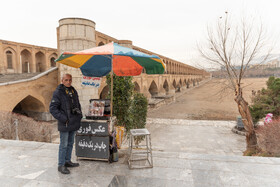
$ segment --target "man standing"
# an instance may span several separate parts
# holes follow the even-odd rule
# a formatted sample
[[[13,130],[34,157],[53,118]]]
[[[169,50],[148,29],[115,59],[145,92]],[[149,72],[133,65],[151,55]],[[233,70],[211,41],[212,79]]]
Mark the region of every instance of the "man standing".
[[[57,88],[54,92],[50,105],[50,112],[58,121],[58,130],[60,133],[60,140],[58,160],[58,171],[64,174],[69,174],[70,172],[66,167],[76,167],[80,164],[71,162],[71,158],[74,141],[75,132],[80,128],[80,124],[82,116],[81,108],[77,92],[71,85],[72,83],[72,76],[69,74],[64,74],[61,81],[62,83]]]

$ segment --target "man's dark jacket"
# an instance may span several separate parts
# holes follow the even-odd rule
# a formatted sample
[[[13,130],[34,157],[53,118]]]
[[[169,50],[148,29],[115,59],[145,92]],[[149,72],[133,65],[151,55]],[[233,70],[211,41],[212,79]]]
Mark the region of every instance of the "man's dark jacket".
[[[66,132],[69,131],[75,131],[79,129],[82,116],[82,114],[73,114],[71,111],[73,107],[73,106],[69,97],[66,93],[64,84],[60,84],[56,89],[53,94],[49,109],[50,109],[50,112],[53,116],[55,118],[58,120],[58,131]],[[71,90],[71,88],[74,92],[73,97],[74,104],[74,107],[78,107],[81,112],[81,107],[79,101],[78,95],[76,90],[72,86],[68,89]]]

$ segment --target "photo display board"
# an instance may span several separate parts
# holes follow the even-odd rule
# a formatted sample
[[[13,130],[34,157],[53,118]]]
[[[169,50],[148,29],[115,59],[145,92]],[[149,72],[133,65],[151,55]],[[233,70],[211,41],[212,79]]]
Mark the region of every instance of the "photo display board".
[[[102,113],[103,111],[103,115],[110,115],[110,99],[90,99],[89,102],[90,103],[89,107],[88,116],[100,116]]]
[[[103,116],[104,114],[105,105],[105,101],[99,100],[92,100],[90,103],[89,107],[89,111],[88,116]]]

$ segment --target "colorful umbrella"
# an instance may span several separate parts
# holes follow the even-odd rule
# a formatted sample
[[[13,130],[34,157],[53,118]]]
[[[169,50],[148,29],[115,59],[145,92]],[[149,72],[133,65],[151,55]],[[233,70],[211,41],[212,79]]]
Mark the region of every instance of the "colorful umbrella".
[[[106,75],[110,73],[112,69],[114,73],[118,76],[135,76],[140,75],[144,67],[146,74],[163,74],[165,69],[165,65],[159,57],[154,55],[149,55],[129,48],[123,47],[113,42],[106,45],[101,46],[77,52],[65,52],[55,61],[65,65],[81,69],[83,75],[93,77],[101,77]]]
[[[135,76],[140,75],[144,67],[146,74],[163,74],[165,70],[165,65],[159,57],[155,55],[148,55],[144,53],[128,48],[124,47],[112,42],[106,45],[101,46],[92,48],[77,52],[65,52],[55,61],[65,65],[81,69],[83,75],[93,77],[101,77],[111,73],[111,115],[112,117],[113,103],[113,72],[118,76]]]

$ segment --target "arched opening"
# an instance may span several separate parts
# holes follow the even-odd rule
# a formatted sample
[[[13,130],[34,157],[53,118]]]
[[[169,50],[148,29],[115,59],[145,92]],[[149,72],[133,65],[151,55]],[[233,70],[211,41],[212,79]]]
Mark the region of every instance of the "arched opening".
[[[24,49],[21,53],[21,57],[22,69],[22,73],[30,73],[31,63],[31,53],[26,49]]]
[[[99,46],[105,45],[103,42],[99,42],[98,45]]]
[[[185,86],[186,88],[187,82],[185,78],[183,82],[183,88]]]
[[[36,72],[42,72],[46,71],[47,67],[46,66],[45,59],[45,55],[41,52],[39,52],[35,54],[36,68]]]
[[[178,85],[177,83],[177,87],[175,91],[176,92],[180,92],[181,90],[182,84],[182,80],[180,78]]]
[[[173,86],[175,90],[175,92],[179,92],[180,90],[180,84],[177,85],[176,81],[174,79],[173,84]]]
[[[7,52],[6,50],[7,64],[7,68],[9,69],[13,69],[13,54],[9,49]]]
[[[14,113],[17,113],[31,117],[35,119],[40,120],[42,119],[42,112],[45,112],[45,108],[42,102],[30,95],[26,97],[15,106],[13,110]]]
[[[108,99],[109,89],[108,85],[106,85],[102,90],[100,94],[100,99]]]
[[[191,81],[193,82],[193,86],[197,85],[196,84],[194,79]]]
[[[50,67],[56,67],[56,62],[55,61],[57,58],[57,54],[56,53],[52,53],[48,58],[49,59],[49,63]]]
[[[152,97],[154,97],[158,95],[158,88],[155,82],[153,80],[149,88],[149,93],[150,93]]]
[[[188,78],[188,81],[186,83],[186,87],[189,88],[190,86],[190,80]]]
[[[134,91],[140,93],[140,87],[138,83],[136,82],[134,82]]]
[[[174,89],[176,89],[177,85],[175,80],[174,79],[172,86],[173,84]]]
[[[146,73],[146,72],[145,68],[143,68],[141,73]]]
[[[179,85],[181,88],[182,86],[182,80],[180,78]]]
[[[55,58],[53,57],[50,59],[51,67],[56,67],[56,65]]]
[[[169,91],[169,86],[167,80],[165,80],[163,85],[164,91],[165,89],[166,95]]]

